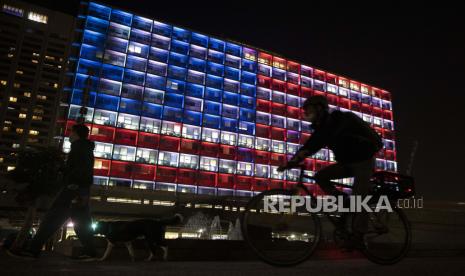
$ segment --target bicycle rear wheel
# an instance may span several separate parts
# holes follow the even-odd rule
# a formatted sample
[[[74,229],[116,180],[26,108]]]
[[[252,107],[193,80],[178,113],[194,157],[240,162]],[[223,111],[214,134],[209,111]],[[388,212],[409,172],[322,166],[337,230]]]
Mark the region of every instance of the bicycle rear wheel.
[[[411,242],[411,230],[410,225],[404,212],[400,209],[393,206],[391,213],[384,209],[378,212],[368,213],[365,212],[356,214],[353,219],[353,227],[360,224],[362,219],[367,220],[368,230],[364,235],[363,240],[364,244],[363,245],[362,253],[371,261],[378,264],[388,265],[396,263],[403,259],[407,254],[410,248]]]
[[[275,210],[269,207],[270,203],[274,202],[278,202],[274,207],[278,207],[279,201],[287,201],[293,195],[291,191],[282,189],[275,189],[266,191],[252,198],[249,202],[245,210],[242,214],[242,229],[243,237],[258,256],[267,263],[276,266],[289,266],[296,265],[308,259],[316,248],[320,238],[320,222],[316,214],[312,214],[305,211],[304,207],[297,208],[294,213],[290,210],[281,212]]]

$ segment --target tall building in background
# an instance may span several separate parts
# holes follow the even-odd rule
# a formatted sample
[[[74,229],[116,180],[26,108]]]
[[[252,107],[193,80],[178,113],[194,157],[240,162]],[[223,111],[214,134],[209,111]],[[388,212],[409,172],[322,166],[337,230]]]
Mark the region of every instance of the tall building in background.
[[[224,40],[99,4],[82,2],[76,32],[79,38],[73,45],[67,84],[64,90],[64,102],[69,105],[62,128],[66,137],[79,116],[79,111],[82,105],[89,107],[85,120],[91,130],[91,139],[96,141],[95,184],[212,195],[228,195],[247,196],[265,189],[295,185],[298,175],[297,169],[283,174],[276,171],[277,167],[293,154],[312,134],[309,123],[301,120],[301,104],[310,95],[323,95],[328,98],[332,109],[354,112],[368,122],[384,137],[385,149],[378,154],[377,169],[396,171],[396,157],[391,96],[387,91],[270,53],[241,43]],[[333,154],[324,148],[314,156],[305,160],[306,168],[310,174],[334,161]],[[64,150],[69,150],[69,141],[65,137]],[[312,183],[307,183],[311,188],[315,188]],[[89,98],[84,104],[83,98]]]
[[[67,61],[67,55],[71,44],[75,19],[71,16],[19,1],[1,0],[0,5],[0,143],[0,172],[13,169],[15,162],[15,154],[18,150],[27,146],[47,146],[54,142],[56,120],[60,93]]]

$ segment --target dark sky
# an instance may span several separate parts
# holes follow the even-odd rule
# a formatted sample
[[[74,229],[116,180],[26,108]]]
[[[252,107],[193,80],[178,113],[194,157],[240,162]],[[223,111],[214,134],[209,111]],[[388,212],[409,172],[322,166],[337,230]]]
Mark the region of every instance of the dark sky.
[[[286,6],[278,6],[278,2],[266,1],[262,3],[233,1],[217,1],[213,2],[199,1],[116,1],[104,0],[103,3],[112,3],[116,6],[136,13],[208,34],[239,41],[277,53],[294,60],[386,89],[392,93],[398,146],[398,159],[401,171],[406,171],[414,139],[420,143],[413,164],[413,174],[417,180],[418,196],[424,196],[424,201],[441,199],[465,201],[465,181],[461,175],[465,170],[465,127],[463,111],[465,104],[465,18],[459,5],[441,7],[439,2],[436,6],[393,4],[366,6],[342,5],[334,1],[324,5],[309,1],[282,1]],[[35,3],[72,13],[77,1],[30,0]]]

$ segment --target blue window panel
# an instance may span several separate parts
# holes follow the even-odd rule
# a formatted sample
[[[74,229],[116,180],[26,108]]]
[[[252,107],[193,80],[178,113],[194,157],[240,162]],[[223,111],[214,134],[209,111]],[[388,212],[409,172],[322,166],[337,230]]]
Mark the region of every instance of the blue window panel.
[[[181,80],[185,80],[186,79],[187,69],[171,65],[168,68],[168,77]]]
[[[224,79],[224,90],[232,92],[237,93],[239,92],[240,84],[239,82],[230,80],[228,79]]]
[[[222,91],[220,90],[208,87],[207,87],[204,98],[207,100],[213,100],[211,101],[221,102],[222,95]]]
[[[151,34],[148,32],[140,30],[134,29],[132,29],[130,35],[130,40],[133,41],[145,44],[150,44],[151,40]]]
[[[144,104],[143,102],[142,112],[142,116],[159,119],[161,119],[162,115],[162,106],[160,105],[149,103],[145,102]]]
[[[144,102],[154,103],[159,104],[163,104],[164,98],[164,91],[154,89],[146,88],[145,87],[144,94],[144,99],[143,97]]]
[[[189,42],[190,38],[190,31],[180,28],[176,27],[173,27],[173,31],[172,36],[173,38],[184,42]]]
[[[251,135],[255,135],[255,123],[251,122],[240,121],[239,124],[239,133]]]
[[[120,97],[108,95],[99,93],[96,98],[95,107],[98,108],[112,111],[116,111],[118,110],[119,102]]]
[[[167,63],[169,54],[168,51],[162,49],[154,48],[156,47],[151,47],[150,50],[149,58],[152,60],[159,61],[157,62]]]
[[[203,98],[204,91],[204,87],[203,86],[189,83],[188,82],[186,86],[186,90],[185,94],[188,96],[190,96],[198,98]]]
[[[98,92],[109,94],[117,96],[120,96],[122,84],[119,82],[105,79],[101,78],[99,84],[99,88]]]
[[[241,108],[240,109],[240,120],[244,121],[253,122],[255,121],[255,111],[251,109]]]
[[[108,21],[97,18],[90,16],[88,16],[86,22],[85,28],[89,30],[101,33],[106,33],[109,23]]]
[[[132,25],[133,27],[150,32],[151,32],[152,28],[153,21],[150,19],[138,16],[134,16],[133,18]]]
[[[152,34],[151,46],[153,46],[162,49],[169,50],[171,43],[171,38],[155,34]]]
[[[207,75],[206,83],[206,87],[207,86],[218,89],[222,89],[223,87],[223,78],[211,75]]]
[[[244,158],[243,162],[254,162],[253,153],[251,149],[243,148],[239,147],[238,150],[238,154]]]
[[[255,105],[256,101],[255,98],[243,95],[241,95],[240,100],[240,104],[238,104],[242,107],[253,109],[255,109]]]
[[[143,86],[145,82],[145,75],[144,73],[133,70],[125,69],[124,78],[123,77],[123,82],[129,83],[141,86]]]
[[[190,56],[195,57],[201,59],[205,59],[207,54],[207,52],[206,48],[200,47],[201,46],[191,45],[190,51],[189,54]]]
[[[168,79],[166,83],[166,92],[177,93],[181,94],[184,92],[186,84],[184,81],[176,80],[172,79]]]
[[[255,73],[257,69],[257,63],[253,61],[245,59],[243,59],[242,62],[242,69],[247,71]]]
[[[239,101],[239,95],[234,93],[223,92],[223,103],[231,105],[233,105],[237,106]]]
[[[106,49],[108,49],[121,52],[126,52],[128,47],[128,42],[127,40],[115,37],[108,37],[108,39],[106,43]]]
[[[136,115],[140,115],[141,111],[141,105],[142,105],[141,101],[133,100],[134,99],[121,98],[120,103],[119,112],[121,112]]]
[[[206,113],[203,117],[203,127],[218,129],[220,129],[221,119],[219,116],[207,115]]]
[[[165,93],[164,101],[164,105],[167,105],[172,107],[181,108],[183,107],[184,97],[183,95],[171,93]]]
[[[90,73],[96,76],[99,75],[101,64],[101,63],[84,59],[79,59],[77,70],[78,73],[86,74],[90,74]]]
[[[208,62],[207,67],[207,73],[209,74],[213,74],[219,76],[223,76],[224,71],[224,67],[223,65],[212,62]]]
[[[127,68],[139,71],[144,71],[146,70],[147,60],[139,57],[128,55],[127,57],[126,64],[126,68]]]
[[[103,54],[103,50],[94,46],[86,45],[83,44],[81,48],[81,50],[80,57],[91,60],[101,61],[102,59]]]
[[[100,19],[109,20],[111,11],[111,8],[92,2],[90,2],[89,5],[88,10],[88,14],[92,16],[100,18]]]
[[[88,87],[87,78],[88,80],[88,75],[76,74],[76,80],[75,78],[74,88],[79,89],[84,89]],[[95,91],[96,89],[97,91],[98,79],[97,77],[96,77],[91,77],[90,85],[90,89]]]
[[[194,44],[205,47],[209,46],[208,45],[208,36],[193,32],[191,35],[191,43]]]
[[[276,68],[273,68],[272,70],[272,74],[273,78],[283,81],[286,81],[286,72],[287,71]]]
[[[173,39],[172,39],[171,43],[171,47],[170,50],[184,55],[187,55],[189,51],[189,44],[185,42]]]
[[[132,21],[132,14],[118,10],[113,9],[111,15],[111,21],[115,22],[128,26],[130,26]]]
[[[103,47],[105,43],[105,35],[104,35],[100,33],[88,30],[85,30],[83,36],[83,43],[91,45],[98,47]]]
[[[147,70],[148,73],[155,74],[161,76],[166,76],[167,72],[167,65],[163,63],[150,60],[148,63]]]
[[[254,97],[256,96],[256,86],[251,85],[243,83],[242,82],[240,89],[240,93],[243,95]]]
[[[130,27],[126,26],[113,22],[111,22],[108,28],[107,34],[111,36],[118,37],[124,39],[129,39],[130,31]]]
[[[194,70],[201,72],[205,72],[206,67],[206,63],[204,60],[196,58],[191,57],[190,59],[189,57],[189,64],[188,68]]]
[[[205,74],[197,71],[192,70],[188,70],[188,72],[187,81],[189,82],[203,85],[205,82]]]
[[[224,118],[224,116],[221,121],[221,130],[225,131],[236,132],[237,132],[238,123],[237,119]]]
[[[225,117],[231,118],[233,119],[237,119],[238,117],[239,112],[239,108],[235,106],[231,106],[223,104],[222,111],[222,116]]]
[[[83,91],[81,90],[74,89],[72,93],[70,104],[82,105],[82,103]],[[95,106],[96,94],[95,92],[90,92],[87,104],[88,107],[93,107]]]
[[[107,64],[103,64],[102,67],[102,69],[101,76],[105,78],[118,81],[122,81],[123,77],[124,69],[121,67]]]
[[[242,53],[242,47],[236,44],[227,42],[229,43],[226,43],[225,52],[232,55],[240,57]]]
[[[240,70],[231,67],[227,67],[226,65],[224,73],[224,77],[230,79],[238,81],[240,80]]]
[[[186,66],[188,62],[188,56],[175,53],[171,52],[170,55],[169,62],[170,64],[182,67],[186,67]]]
[[[166,85],[166,78],[164,77],[148,74],[147,73],[146,80],[146,87],[162,90],[164,90]]]
[[[182,109],[178,108],[168,107],[170,106],[165,106],[163,110],[163,119],[166,120],[170,121],[177,122],[181,123],[183,119],[183,114]]]
[[[155,20],[153,24],[153,28],[152,32],[160,35],[167,36],[167,37],[171,36],[172,28],[170,25],[156,21]]]
[[[221,109],[222,105],[220,103],[209,101],[205,101],[204,104],[204,113],[209,114],[216,115],[220,115],[221,113]]]
[[[212,50],[209,50],[208,53],[208,60],[218,63],[223,64],[224,62],[224,57],[225,57],[224,53]]]
[[[123,84],[123,86],[121,92],[121,97],[129,98],[131,99],[140,100],[142,99],[143,91],[143,87],[130,84]]]
[[[209,44],[209,48],[217,51],[224,52],[225,50],[225,42],[214,38],[210,38]]]
[[[242,78],[241,76],[242,82],[253,85],[256,85],[256,74],[243,71],[242,74]]]
[[[184,116],[183,123],[197,126],[201,126],[202,122],[202,113],[188,110],[185,110],[184,112]]]
[[[185,97],[184,100],[184,108],[190,110],[200,112],[202,112],[202,105],[203,101],[204,100],[195,98],[189,97]]]

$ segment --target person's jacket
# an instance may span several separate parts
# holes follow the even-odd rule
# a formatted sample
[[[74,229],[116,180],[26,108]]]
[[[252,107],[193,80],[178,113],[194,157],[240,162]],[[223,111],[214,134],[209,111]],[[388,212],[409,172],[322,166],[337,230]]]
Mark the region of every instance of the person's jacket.
[[[291,161],[298,162],[303,161],[297,156],[310,156],[318,152],[321,148],[326,147],[333,151],[336,160],[340,163],[350,163],[362,161],[372,158],[383,146],[381,137],[364,121],[352,112],[333,111],[332,113],[326,113],[318,124],[311,124],[314,131],[311,136],[299,150]]]
[[[87,139],[79,139],[71,143],[71,149],[68,156],[64,173],[64,177],[66,185],[77,185],[80,190],[86,190],[92,185],[93,181],[93,176],[94,158],[93,151],[95,146],[94,142]]]

